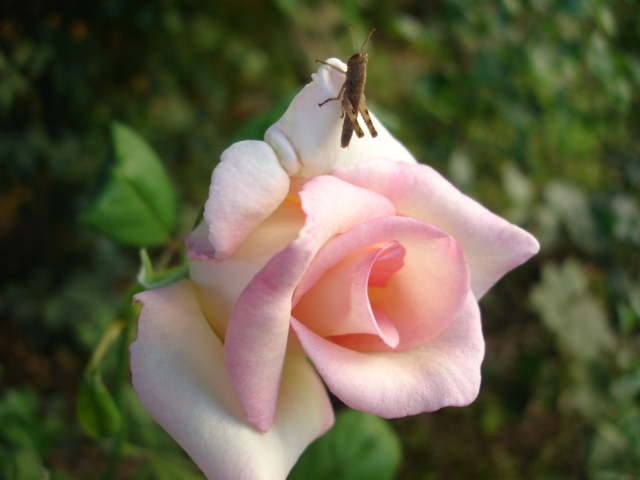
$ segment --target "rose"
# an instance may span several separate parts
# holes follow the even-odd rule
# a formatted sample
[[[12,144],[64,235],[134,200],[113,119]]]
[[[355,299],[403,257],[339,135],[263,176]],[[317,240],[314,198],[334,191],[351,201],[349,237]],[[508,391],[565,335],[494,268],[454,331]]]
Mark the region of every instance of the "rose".
[[[214,171],[203,221],[187,239],[191,280],[136,296],[143,303],[137,340],[131,346],[133,384],[144,407],[182,445],[209,478],[284,478],[305,446],[331,426],[334,417],[319,375],[332,392],[350,407],[391,418],[471,403],[478,393],[484,348],[477,300],[505,273],[537,253],[538,244],[531,235],[492,213],[458,191],[431,168],[420,164],[373,118],[379,137],[354,139],[348,149],[340,148],[340,108],[336,101],[318,109],[318,103],[336,95],[344,78],[329,67],[321,67],[313,80],[297,96],[283,117],[266,132],[265,142],[249,141],[237,143],[226,150]]]

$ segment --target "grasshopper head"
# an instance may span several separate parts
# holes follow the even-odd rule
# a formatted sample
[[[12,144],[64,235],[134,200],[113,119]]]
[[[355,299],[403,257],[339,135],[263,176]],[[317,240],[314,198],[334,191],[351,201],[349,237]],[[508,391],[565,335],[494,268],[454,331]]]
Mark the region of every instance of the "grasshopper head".
[[[355,35],[352,28],[350,29],[356,51],[349,59],[348,62],[349,65],[360,64],[366,64],[368,61],[368,54],[363,52],[364,47],[368,41],[375,30],[375,28],[370,31],[370,32],[359,51],[357,49],[357,45],[355,39]]]
[[[348,64],[352,65],[355,64],[366,64],[368,61],[368,54],[366,53],[361,52],[357,52],[351,56],[348,61]]]

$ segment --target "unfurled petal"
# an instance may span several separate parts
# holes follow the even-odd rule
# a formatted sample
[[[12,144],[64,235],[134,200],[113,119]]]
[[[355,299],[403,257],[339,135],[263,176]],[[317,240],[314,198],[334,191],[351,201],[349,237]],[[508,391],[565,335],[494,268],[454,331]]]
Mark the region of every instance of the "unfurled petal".
[[[463,309],[459,312],[453,323],[437,337],[424,345],[403,352],[363,353],[340,346],[315,334],[296,320],[292,320],[292,326],[309,357],[331,391],[349,407],[388,418],[393,418],[437,410],[446,406],[464,406],[472,402],[478,394],[480,383],[480,366],[485,352],[481,329],[479,308],[473,294],[469,293]]]
[[[337,96],[345,80],[345,75],[323,64],[316,73],[312,75],[313,81],[302,89],[294,99],[281,119],[268,129],[265,135],[265,141],[273,148],[289,175],[310,178],[329,173],[337,168],[361,162],[378,157],[388,157],[400,162],[417,163],[413,157],[402,144],[393,137],[371,112],[371,117],[378,134],[377,138],[372,138],[361,116],[357,118],[366,135],[362,138],[357,138],[355,132],[348,148],[341,148],[341,135],[343,120],[339,101],[331,101],[321,107],[318,104]],[[346,65],[338,59],[333,58],[326,61],[346,72]]]
[[[139,322],[138,337],[131,347],[131,363],[134,387],[144,407],[151,415],[187,452],[210,480],[261,479],[284,479],[298,457],[310,442],[328,429],[333,421],[333,412],[322,382],[304,358],[291,356],[285,362],[277,407],[272,429],[264,434],[248,423],[226,375],[223,359],[223,346],[204,319],[190,282],[185,280],[166,288],[145,292],[135,296],[143,305]]]
[[[432,168],[424,165],[410,165],[381,159],[339,169],[331,174],[350,183],[376,192],[391,200],[398,214],[414,218],[437,227],[453,237],[463,247],[471,272],[471,287],[478,299],[505,273],[523,263],[539,251],[539,244],[532,235],[491,212],[458,190]]]
[[[289,177],[280,164],[274,152],[266,143],[258,141],[243,141],[233,145],[222,153],[220,163],[213,171],[208,200],[205,205],[204,219],[209,228],[209,237],[215,260],[220,261],[229,257],[253,229],[274,212],[287,195],[289,188]]]
[[[281,252],[275,255],[251,281],[238,300],[233,310],[225,338],[225,361],[231,382],[250,421],[263,431],[269,430],[272,420],[277,396],[280,372],[286,348],[291,310],[291,299],[297,284],[320,247],[330,238],[372,218],[393,215],[393,209],[388,200],[374,193],[354,186],[328,176],[314,178],[306,183],[299,194],[306,217],[305,225],[298,237]]]
[[[379,256],[384,254],[391,242],[384,245],[376,245],[347,254],[343,259],[329,268],[300,299],[293,309],[293,316],[322,337],[359,333],[377,335],[392,348],[397,346],[399,339],[398,331],[385,313],[379,308],[373,309],[368,297],[369,278],[371,270]]]
[[[458,243],[439,229],[407,217],[394,216],[374,219],[358,225],[328,242],[319,252],[301,280],[293,302],[308,295],[323,294],[322,288],[328,288],[321,279],[355,253],[372,245],[383,246],[395,241],[405,249],[402,267],[390,276],[383,287],[368,286],[369,301],[387,315],[399,333],[400,341],[396,349],[406,350],[429,341],[435,337],[451,323],[466,300],[469,289],[469,272],[463,251]],[[365,334],[363,339],[349,337],[343,342],[339,337],[334,340],[341,344],[358,344],[359,349],[376,350],[389,350],[374,336]],[[323,309],[313,313],[308,307],[300,312],[305,320],[319,316],[314,324],[321,322],[320,318],[325,318]],[[320,305],[321,301],[313,302],[313,298],[304,303]],[[349,282],[352,276],[346,275],[342,282]],[[300,310],[296,306],[294,316]],[[331,335],[339,335],[343,332],[336,332]],[[319,285],[318,291],[313,287]]]
[[[372,266],[369,277],[368,285],[372,287],[386,287],[390,277],[404,266],[404,259],[406,254],[406,250],[398,241],[392,241],[385,245]]]

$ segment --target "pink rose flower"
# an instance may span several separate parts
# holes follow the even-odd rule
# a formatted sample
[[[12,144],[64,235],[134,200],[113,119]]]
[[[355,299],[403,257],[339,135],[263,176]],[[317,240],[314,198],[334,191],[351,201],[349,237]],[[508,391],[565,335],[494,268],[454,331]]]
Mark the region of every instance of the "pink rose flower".
[[[336,101],[319,108],[318,103],[336,95],[345,77],[323,65],[292,103],[283,117],[265,133],[265,141],[244,141],[227,148],[213,174],[203,222],[187,239],[191,279],[136,296],[142,304],[138,337],[131,347],[132,382],[144,407],[175,438],[210,479],[284,479],[305,447],[333,424],[333,412],[323,383],[349,407],[389,418],[469,404],[478,394],[484,349],[478,300],[499,278],[534,255],[540,246],[530,234],[492,213],[462,193],[431,168],[419,163],[372,115],[379,137],[354,138],[347,149],[340,148],[340,107]]]

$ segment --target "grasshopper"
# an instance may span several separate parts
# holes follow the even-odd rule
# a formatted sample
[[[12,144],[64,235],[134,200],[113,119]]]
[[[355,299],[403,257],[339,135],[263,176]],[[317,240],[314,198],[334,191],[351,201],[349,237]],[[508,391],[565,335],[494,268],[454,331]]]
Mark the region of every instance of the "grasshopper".
[[[368,54],[363,52],[364,47],[375,30],[373,28],[358,52],[354,33],[352,28],[351,32],[356,52],[348,60],[346,72],[339,68],[323,61],[315,60],[346,75],[345,81],[340,90],[337,97],[328,99],[323,102],[318,104],[320,108],[329,101],[341,101],[341,107],[342,113],[340,118],[344,119],[343,124],[341,142],[341,148],[348,148],[354,129],[358,138],[362,138],[364,133],[357,121],[358,112],[361,114],[372,137],[376,138],[378,134],[375,129],[366,106],[364,91],[364,87],[366,78],[366,67],[368,60]]]

